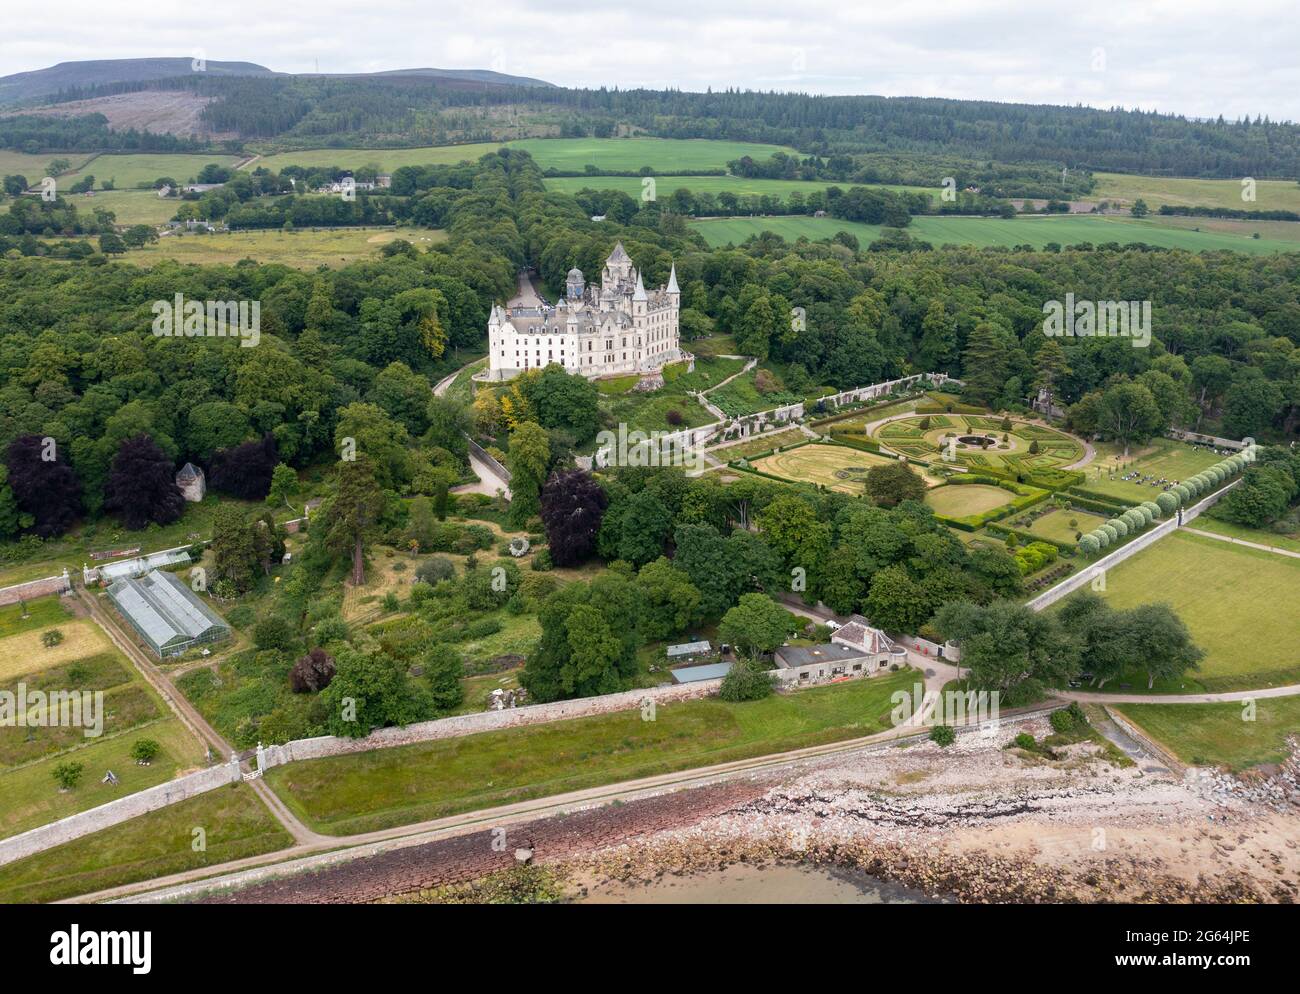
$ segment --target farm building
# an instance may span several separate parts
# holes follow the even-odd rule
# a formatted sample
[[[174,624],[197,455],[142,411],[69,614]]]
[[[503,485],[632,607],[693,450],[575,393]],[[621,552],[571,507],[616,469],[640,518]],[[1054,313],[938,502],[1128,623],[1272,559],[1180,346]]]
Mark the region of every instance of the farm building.
[[[174,574],[155,570],[140,578],[124,578],[109,586],[108,595],[122,616],[161,659],[178,655],[197,645],[213,642],[229,637],[230,627],[209,608]]]

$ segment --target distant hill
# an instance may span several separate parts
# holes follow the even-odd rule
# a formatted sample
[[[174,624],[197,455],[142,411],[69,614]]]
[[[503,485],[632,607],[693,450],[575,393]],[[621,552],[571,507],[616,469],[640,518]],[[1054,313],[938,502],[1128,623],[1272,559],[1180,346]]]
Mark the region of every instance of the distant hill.
[[[64,62],[48,68],[0,77],[0,106],[35,105],[76,91],[105,85],[140,83],[195,75],[191,58],[176,58],[153,58]],[[389,79],[395,77],[417,77],[509,86],[532,86],[549,87],[553,85],[544,81],[481,69],[416,68],[352,74],[280,73],[257,64],[246,62],[207,61],[203,71],[208,76],[349,79]]]
[[[144,82],[188,75],[194,71],[191,58],[142,58],[131,59],[64,62],[48,68],[0,77],[0,106],[27,104],[54,97],[63,91],[116,83]],[[263,66],[246,62],[207,61],[204,71],[212,76],[272,76],[277,74]]]

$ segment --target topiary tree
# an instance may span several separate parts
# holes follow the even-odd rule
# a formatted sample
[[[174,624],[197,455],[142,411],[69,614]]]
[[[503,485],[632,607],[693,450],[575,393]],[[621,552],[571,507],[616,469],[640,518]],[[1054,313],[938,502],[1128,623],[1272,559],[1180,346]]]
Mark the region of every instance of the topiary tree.
[[[1122,518],[1114,518],[1108,521],[1104,527],[1111,527],[1116,533],[1115,538],[1125,538],[1131,531],[1127,521]]]
[[[1172,491],[1166,491],[1157,496],[1155,502],[1163,516],[1173,514],[1180,505],[1179,497]]]
[[[1100,543],[1095,533],[1089,533],[1080,538],[1078,544],[1081,551],[1088,555],[1095,555],[1101,548]]]
[[[1118,541],[1121,536],[1115,524],[1108,522],[1101,526],[1100,530],[1106,533],[1109,539],[1109,544],[1113,544]]]
[[[1164,512],[1159,503],[1155,501],[1145,501],[1138,507],[1147,515],[1149,523],[1155,522],[1163,516]]]
[[[1100,527],[1091,534],[1097,540],[1099,548],[1103,550],[1113,543],[1109,533],[1104,527]]]
[[[1147,523],[1145,518],[1137,508],[1130,508],[1119,517],[1129,525],[1130,534],[1135,534],[1143,530]]]
[[[1192,499],[1193,495],[1191,488],[1185,483],[1181,483],[1173,488],[1172,493],[1178,498],[1179,506],[1184,506]]]
[[[1040,450],[1038,439],[1032,440],[1028,449],[1029,453],[1034,455],[1039,454]]]

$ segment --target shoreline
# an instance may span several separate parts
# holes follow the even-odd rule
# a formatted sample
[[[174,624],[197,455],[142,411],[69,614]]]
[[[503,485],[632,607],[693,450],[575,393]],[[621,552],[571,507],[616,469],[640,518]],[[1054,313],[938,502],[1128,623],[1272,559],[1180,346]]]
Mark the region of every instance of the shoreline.
[[[880,744],[621,802],[595,805],[496,831],[489,828],[389,852],[359,857],[322,870],[262,880],[234,892],[195,893],[183,899],[222,902],[430,903],[493,900],[584,900],[616,895],[635,900],[635,888],[685,882],[708,889],[698,878],[733,868],[793,867],[867,874],[884,891],[903,887],[929,899],[973,903],[1293,903],[1300,899],[1300,795],[1296,789],[1300,752],[1270,773],[1235,777],[1215,771],[1192,771],[1182,777],[1151,761],[1133,766],[1094,741],[1084,740],[1039,755],[1013,747],[1021,731],[1045,739],[1052,731],[1044,717],[1005,720],[990,734],[967,734],[945,749],[928,741]],[[515,863],[519,847],[533,853],[529,867]]]

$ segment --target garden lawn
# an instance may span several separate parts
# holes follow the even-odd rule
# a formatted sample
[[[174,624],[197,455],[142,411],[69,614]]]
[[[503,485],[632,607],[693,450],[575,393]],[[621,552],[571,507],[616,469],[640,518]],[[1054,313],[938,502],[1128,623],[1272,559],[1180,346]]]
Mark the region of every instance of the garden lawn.
[[[1138,503],[1155,498],[1162,490],[1160,486],[1124,481],[1119,478],[1130,471],[1181,482],[1226,459],[1207,449],[1198,449],[1188,444],[1170,439],[1157,439],[1149,447],[1131,450],[1130,459],[1123,459],[1122,450],[1112,446],[1100,446],[1097,451],[1104,457],[1098,463],[1084,467],[1085,482],[1081,485],[1083,489],[1111,496],[1128,503]]]
[[[1286,737],[1300,732],[1300,695],[1286,697],[1256,699],[1254,721],[1243,720],[1247,712],[1242,702],[1203,704],[1125,704],[1112,706],[1168,748],[1180,759],[1192,765],[1222,765],[1236,772],[1260,763],[1279,763],[1289,755]]]
[[[1076,543],[1076,532],[1086,534],[1103,524],[1107,519],[1100,516],[1073,509],[1055,509],[1035,519],[1027,530],[1032,534],[1057,542]]]
[[[112,644],[95,622],[86,617],[58,622],[55,626],[65,636],[61,643],[48,649],[41,642],[45,627],[0,639],[0,685],[15,676],[55,666],[112,649]]]
[[[727,462],[742,458],[747,458],[761,453],[768,452],[777,447],[783,447],[796,444],[809,438],[798,428],[773,432],[753,437],[741,442],[730,443],[707,450],[710,455]]]
[[[1143,603],[1168,602],[1188,626],[1196,643],[1207,651],[1200,670],[1188,674],[1186,692],[1196,691],[1195,683],[1209,692],[1241,690],[1300,683],[1300,651],[1297,647],[1295,605],[1300,602],[1300,560],[1178,531],[1160,540],[1106,572],[1104,597],[1115,607],[1127,609]],[[1136,691],[1145,690],[1147,682],[1139,664],[1123,678]],[[1118,690],[1118,681],[1112,681],[1103,689]]]
[[[1016,495],[1002,488],[980,484],[947,485],[936,488],[926,495],[925,502],[940,516],[958,518],[979,514],[1010,503]]]
[[[0,837],[7,837],[164,782],[200,765],[205,751],[177,718],[168,717],[117,736],[86,740],[92,743],[66,753],[0,773]],[[55,766],[63,761],[80,762],[85,766],[81,783],[67,793],[60,793],[51,773]],[[139,766],[130,756],[132,745],[139,738],[154,739],[162,748],[150,766]],[[100,783],[107,770],[112,770],[120,780],[117,786]]]
[[[269,771],[266,780],[288,805],[318,831],[334,835],[368,831],[612,783],[868,735],[889,728],[890,697],[895,691],[911,689],[918,675],[910,671],[773,696],[760,701],[734,704],[711,698],[659,706],[655,721],[643,721],[638,710],[473,735],[291,764]]]
[[[37,631],[60,626],[73,618],[60,595],[50,595],[21,604],[17,603],[0,607],[0,647],[5,643],[1,640],[26,632]],[[2,654],[0,654],[0,668],[6,665]],[[25,612],[29,617],[23,618]]]
[[[207,867],[288,847],[293,841],[246,784],[217,789],[0,867],[0,903],[46,903],[157,877]],[[205,849],[195,852],[195,828],[203,829]]]

